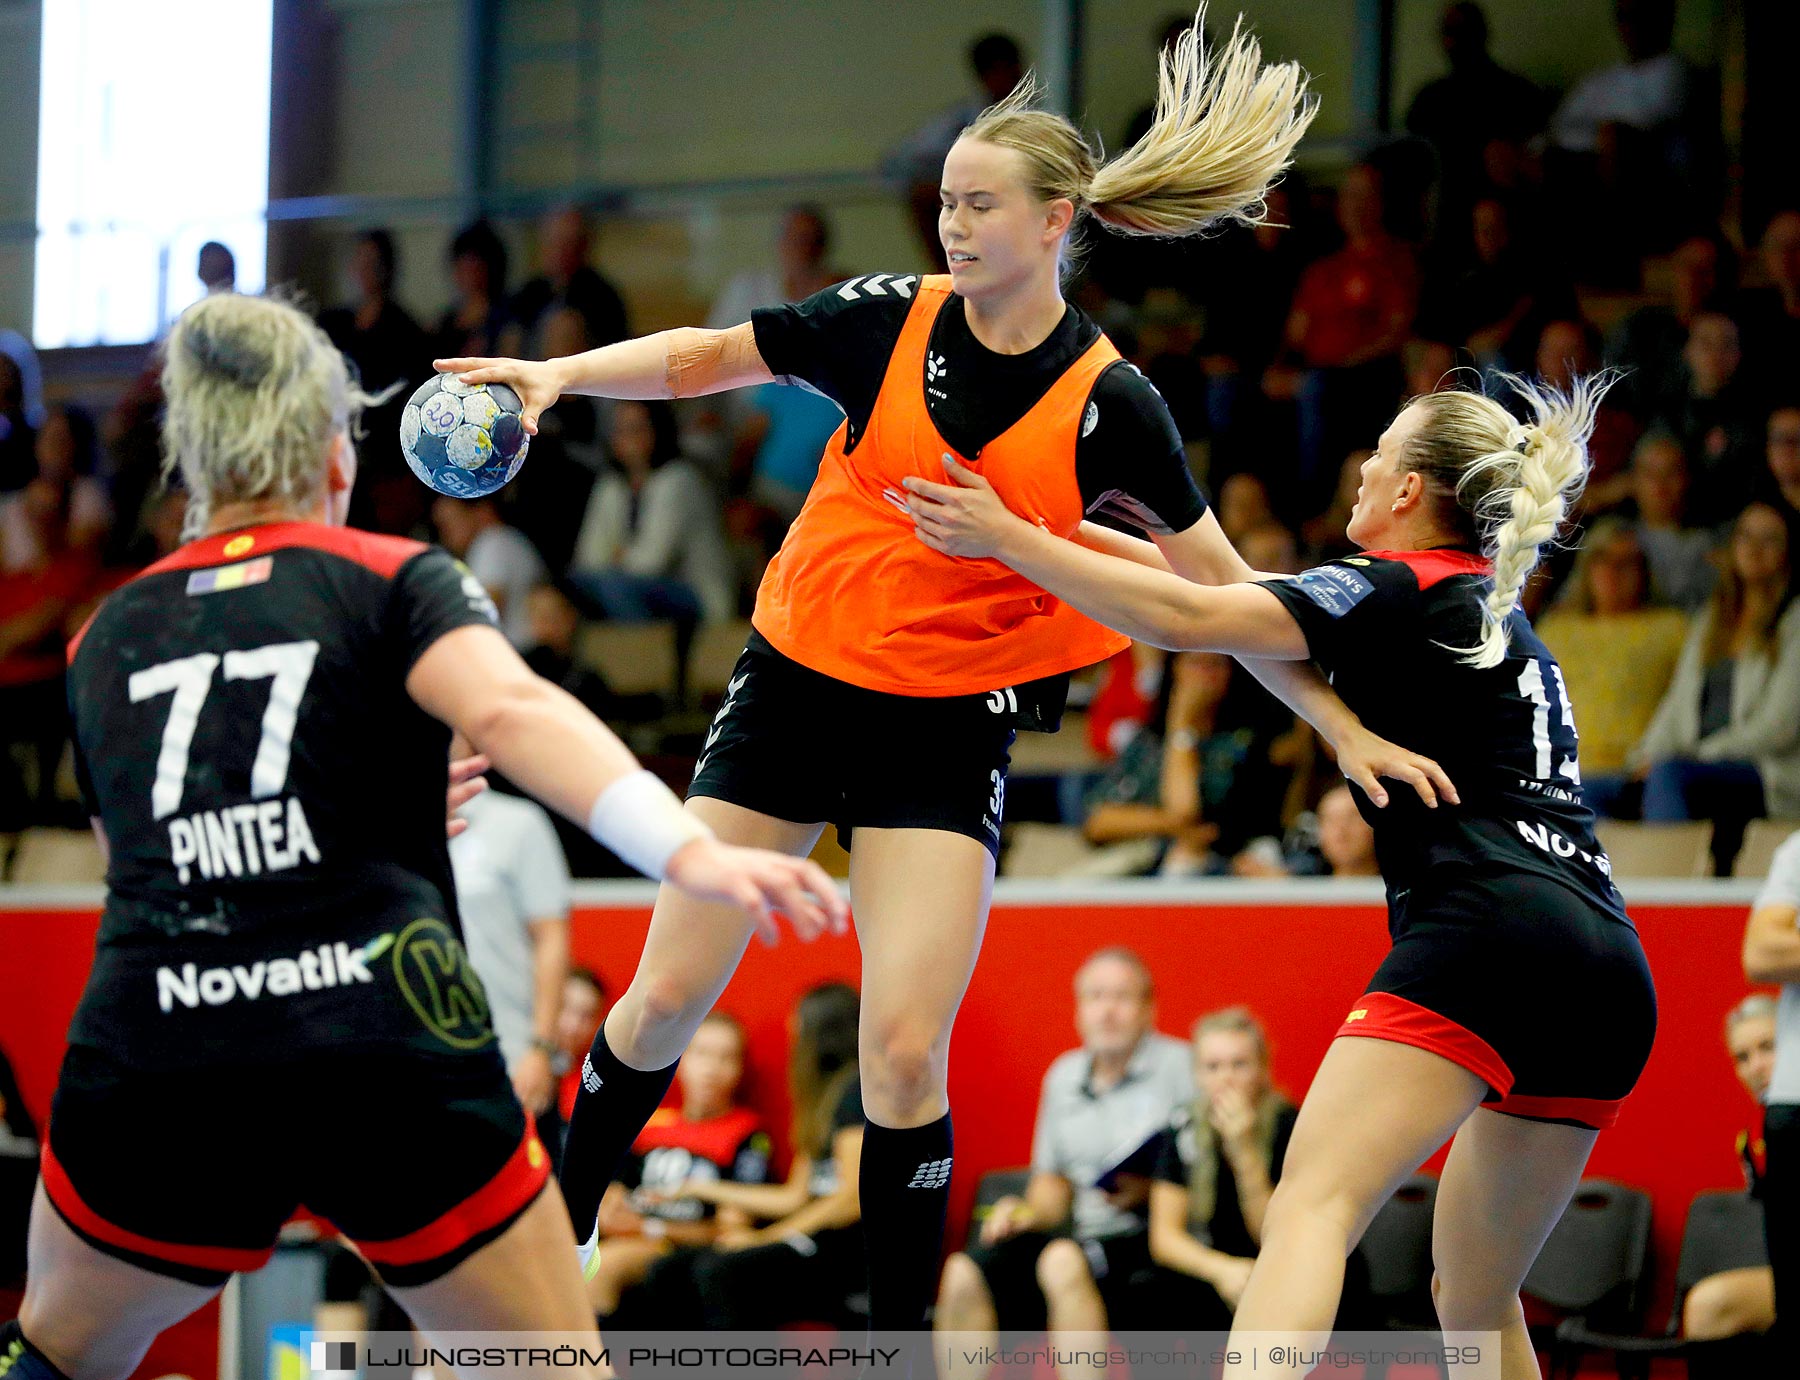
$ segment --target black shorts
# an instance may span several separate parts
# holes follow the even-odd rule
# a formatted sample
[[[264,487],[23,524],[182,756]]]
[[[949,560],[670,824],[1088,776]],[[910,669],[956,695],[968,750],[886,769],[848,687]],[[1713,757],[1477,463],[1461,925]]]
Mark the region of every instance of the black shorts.
[[[989,1246],[976,1246],[967,1253],[985,1279],[994,1302],[999,1331],[1009,1336],[1042,1331],[1047,1325],[1047,1303],[1037,1277],[1037,1262],[1045,1248],[1059,1237],[1040,1231],[1024,1231]],[[1151,1304],[1151,1286],[1161,1272],[1150,1257],[1148,1232],[1130,1232],[1111,1237],[1077,1240],[1107,1311],[1108,1324],[1117,1330],[1153,1326],[1138,1305]]]
[[[1647,1062],[1656,1030],[1657,1002],[1651,975],[1635,929],[1549,879],[1517,872],[1500,876],[1457,876],[1418,885],[1390,902],[1391,950],[1337,1035],[1388,1039],[1438,1053],[1483,1078],[1491,1089],[1483,1104],[1511,1115],[1601,1129],[1611,1126]]]
[[[754,636],[737,663],[709,733],[688,795],[720,799],[775,818],[801,823],[835,823],[846,848],[856,827],[938,829],[974,838],[998,859],[1007,770],[1015,731],[1006,693],[919,699],[863,689],[804,667]]]
[[[150,1271],[206,1286],[222,1285],[233,1272],[255,1270],[268,1260],[282,1225],[302,1206],[348,1236],[388,1285],[405,1288],[434,1281],[507,1229],[535,1199],[549,1176],[550,1160],[512,1090],[496,1050],[442,1057],[357,1050],[320,1052],[289,1064],[225,1067],[209,1064],[164,1073],[133,1069],[92,1047],[76,1045],[64,1057],[40,1171],[48,1197],[65,1222],[94,1248]]]

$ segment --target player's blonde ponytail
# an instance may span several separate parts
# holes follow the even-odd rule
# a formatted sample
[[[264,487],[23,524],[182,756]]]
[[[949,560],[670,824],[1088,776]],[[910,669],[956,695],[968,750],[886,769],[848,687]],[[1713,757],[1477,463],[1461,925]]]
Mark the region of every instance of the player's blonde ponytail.
[[[1159,59],[1158,96],[1151,128],[1138,143],[1103,165],[1076,126],[1062,116],[1035,108],[1043,91],[1030,73],[1009,96],[984,111],[961,135],[1014,150],[1024,159],[1027,183],[1042,200],[1069,199],[1077,209],[1070,236],[1087,214],[1124,233],[1168,237],[1197,233],[1223,219],[1261,224],[1267,190],[1291,162],[1294,149],[1315,115],[1318,101],[1306,91],[1306,77],[1295,62],[1263,65],[1259,44],[1239,20],[1223,50],[1209,54],[1202,41],[1203,4],[1190,28]]]
[[[1217,54],[1209,54],[1202,40],[1203,4],[1193,23],[1159,59],[1158,94],[1151,126],[1139,142],[1097,170],[1087,188],[1088,207],[1101,222],[1126,233],[1157,236],[1185,236],[1227,217],[1249,225],[1262,223],[1267,189],[1291,163],[1294,149],[1317,113],[1318,101],[1306,91],[1307,78],[1295,62],[1263,65],[1259,43],[1238,17],[1230,39]]]
[[[1568,393],[1510,375],[1501,377],[1527,403],[1532,419],[1522,423],[1493,400],[1474,392],[1446,391],[1421,396],[1412,405],[1424,409],[1427,419],[1413,439],[1404,465],[1420,473],[1439,494],[1449,496],[1446,516],[1457,533],[1472,538],[1493,564],[1492,584],[1482,606],[1482,631],[1476,647],[1458,649],[1469,664],[1486,668],[1500,664],[1507,649],[1506,619],[1517,606],[1543,546],[1554,538],[1586,482],[1589,466],[1586,448],[1600,401],[1615,377],[1603,374],[1577,379]]]
[[[324,458],[327,445],[339,432],[352,432],[363,407],[376,400],[356,386],[347,362],[316,323],[291,304],[269,297],[216,293],[191,306],[178,320],[167,342],[162,378],[166,401],[163,429],[166,477],[178,469],[190,499],[183,535],[191,538],[204,531],[213,507],[223,503],[272,499],[301,512],[316,503],[325,478]]]

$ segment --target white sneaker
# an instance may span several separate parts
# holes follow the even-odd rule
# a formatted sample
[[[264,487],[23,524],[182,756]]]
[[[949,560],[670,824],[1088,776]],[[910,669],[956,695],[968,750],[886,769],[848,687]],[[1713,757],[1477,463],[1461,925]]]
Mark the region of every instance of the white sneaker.
[[[577,1251],[584,1281],[591,1281],[597,1273],[600,1261],[598,1225],[585,1243],[578,1244]]]

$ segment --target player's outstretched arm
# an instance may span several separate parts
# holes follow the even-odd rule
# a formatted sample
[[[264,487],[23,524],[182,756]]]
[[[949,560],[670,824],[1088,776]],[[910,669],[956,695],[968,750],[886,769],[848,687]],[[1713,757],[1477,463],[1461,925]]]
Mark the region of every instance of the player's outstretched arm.
[[[774,381],[757,348],[750,323],[724,330],[678,328],[547,361],[478,357],[441,358],[433,362],[439,372],[456,373],[465,384],[504,383],[519,394],[523,406],[522,423],[528,433],[536,435],[540,413],[565,394],[644,400],[693,397]]]
[[[495,767],[535,797],[576,822],[632,866],[700,897],[739,905],[752,916],[765,941],[776,939],[775,912],[785,913],[802,939],[847,930],[848,909],[829,877],[812,861],[723,844],[641,765],[611,731],[570,695],[534,674],[496,629],[475,623],[444,634],[419,657],[406,681],[408,693],[427,712],[465,735]]]
[[[946,457],[948,486],[910,477],[906,482],[917,536],[935,549],[955,556],[996,558],[1091,617],[1138,640],[1177,650],[1210,650],[1234,654],[1274,694],[1317,729],[1335,751],[1344,774],[1380,807],[1389,800],[1381,778],[1397,779],[1412,787],[1429,808],[1441,797],[1456,802],[1456,789],[1436,762],[1371,733],[1307,661],[1309,653],[1303,631],[1290,612],[1267,590],[1246,582],[1260,577],[1243,562],[1209,513],[1195,528],[1155,546],[1083,526],[1076,542],[1065,541],[1009,512],[985,479]]]

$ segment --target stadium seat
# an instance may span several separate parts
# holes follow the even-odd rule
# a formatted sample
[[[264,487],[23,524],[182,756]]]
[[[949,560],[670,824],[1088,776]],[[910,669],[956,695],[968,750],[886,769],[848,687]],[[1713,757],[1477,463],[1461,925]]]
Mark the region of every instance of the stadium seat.
[[[1023,1196],[1031,1175],[1030,1168],[1014,1168],[985,1172],[978,1183],[976,1197],[970,1217],[968,1232],[963,1248],[966,1252],[979,1244],[981,1227],[997,1202],[1008,1196]]]
[[[1641,1322],[1651,1220],[1651,1200],[1646,1193],[1605,1179],[1582,1180],[1526,1277],[1522,1293],[1563,1315],[1563,1324],[1572,1319],[1589,1328],[1625,1334],[1637,1331]],[[1550,1337],[1549,1380],[1576,1375],[1579,1353]]]
[[[1360,1249],[1368,1267],[1370,1300],[1380,1325],[1389,1330],[1433,1330],[1438,1324],[1431,1296],[1432,1261],[1431,1234],[1438,1180],[1433,1176],[1421,1174],[1408,1179],[1378,1211],[1361,1240]]]
[[[597,622],[583,625],[575,641],[575,660],[600,674],[617,695],[654,693],[669,696],[675,694],[677,675],[676,631],[673,624]]]
[[[90,829],[68,830],[48,828],[33,828],[20,835],[8,869],[8,881],[21,885],[72,884],[94,885],[104,881],[106,869],[99,842]]]
[[[1733,877],[1762,879],[1767,876],[1775,850],[1790,837],[1800,830],[1800,820],[1755,820],[1748,823],[1743,844],[1736,857],[1732,871]]]
[[[702,625],[697,631],[690,656],[689,677],[691,693],[702,698],[723,695],[737,661],[746,644],[752,626],[748,619]]]
[[[1697,878],[1711,875],[1711,843],[1713,826],[1707,822],[1656,824],[1601,820],[1595,831],[1611,862],[1613,877],[1633,879],[1660,878]]]
[[[1557,1347],[1569,1353],[1572,1365],[1579,1366],[1583,1355],[1591,1350],[1612,1352],[1621,1376],[1648,1376],[1653,1357],[1696,1359],[1706,1355],[1719,1363],[1716,1374],[1759,1375],[1773,1373],[1773,1355],[1766,1351],[1767,1338],[1759,1333],[1716,1341],[1689,1342],[1680,1336],[1686,1296],[1700,1280],[1726,1271],[1767,1266],[1762,1205],[1743,1191],[1705,1191],[1695,1196],[1687,1216],[1676,1274],[1676,1294],[1663,1336],[1610,1333],[1593,1328],[1580,1318],[1566,1319],[1556,1330]]]
[[[1033,775],[1059,775],[1066,772],[1101,771],[1105,765],[1094,753],[1088,742],[1088,715],[1080,710],[1065,713],[1060,730],[1056,734],[1020,733],[1012,749],[1010,775],[1014,777]]]
[[[1074,826],[1026,822],[1010,826],[1000,871],[1006,877],[1041,878],[1064,876],[1088,862],[1097,850],[1085,840],[1080,829]]]

